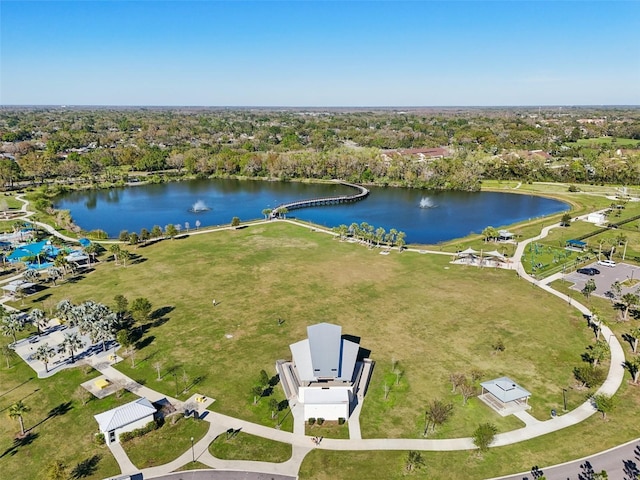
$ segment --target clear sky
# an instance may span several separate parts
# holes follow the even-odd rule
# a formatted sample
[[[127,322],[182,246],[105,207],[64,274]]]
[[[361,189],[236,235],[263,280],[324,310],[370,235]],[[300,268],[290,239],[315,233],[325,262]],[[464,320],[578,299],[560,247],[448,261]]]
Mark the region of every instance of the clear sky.
[[[0,104],[98,105],[303,106],[576,105],[640,105],[640,1],[428,1],[194,1],[102,1],[43,2],[1,0],[0,5]]]

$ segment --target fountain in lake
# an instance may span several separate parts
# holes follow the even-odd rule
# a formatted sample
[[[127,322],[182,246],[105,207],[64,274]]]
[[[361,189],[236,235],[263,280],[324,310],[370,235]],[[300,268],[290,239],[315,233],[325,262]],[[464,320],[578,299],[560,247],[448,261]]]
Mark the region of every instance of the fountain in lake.
[[[194,213],[198,213],[211,210],[210,209],[204,202],[205,201],[199,200],[193,204],[189,211]]]
[[[419,203],[419,207],[424,209],[431,208],[435,208],[436,206],[433,202],[429,197],[423,197]]]

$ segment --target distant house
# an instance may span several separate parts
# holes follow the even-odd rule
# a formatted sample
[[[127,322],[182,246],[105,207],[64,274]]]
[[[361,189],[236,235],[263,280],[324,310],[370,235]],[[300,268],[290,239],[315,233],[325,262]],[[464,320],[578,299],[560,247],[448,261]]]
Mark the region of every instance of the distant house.
[[[129,432],[142,427],[154,420],[156,409],[147,398],[140,398],[140,399],[94,416],[99,425],[100,432],[104,434],[106,443],[110,444],[115,442],[119,442],[120,433]]]
[[[387,150],[383,151],[383,155],[389,157],[393,155],[410,156],[414,156],[418,158],[418,160],[422,161],[445,158],[450,156],[450,152],[447,148],[441,147],[433,147],[429,148],[423,148],[401,149]]]
[[[364,392],[372,362],[358,362],[359,344],[343,337],[341,327],[326,322],[307,327],[308,338],[289,346],[293,357],[292,362],[278,361],[276,366],[289,401],[296,401],[304,406],[304,419],[321,418],[328,420],[348,419],[357,394],[361,396]]]

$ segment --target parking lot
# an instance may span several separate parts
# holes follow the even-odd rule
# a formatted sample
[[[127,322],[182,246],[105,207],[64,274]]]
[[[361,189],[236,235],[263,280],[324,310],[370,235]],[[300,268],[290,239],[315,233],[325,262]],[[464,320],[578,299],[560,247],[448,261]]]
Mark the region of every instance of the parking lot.
[[[605,298],[610,298],[610,292],[608,296],[607,294],[610,290],[613,283],[617,281],[622,282],[628,279],[640,280],[640,267],[635,266],[623,263],[617,263],[615,267],[600,265],[595,262],[583,267],[584,268],[594,268],[600,271],[600,273],[592,276],[575,272],[565,275],[564,279],[575,284],[571,288],[575,290],[581,291],[586,283],[590,279],[594,279],[597,288],[593,294]],[[635,292],[640,286],[640,283],[629,287],[622,287],[622,294]]]

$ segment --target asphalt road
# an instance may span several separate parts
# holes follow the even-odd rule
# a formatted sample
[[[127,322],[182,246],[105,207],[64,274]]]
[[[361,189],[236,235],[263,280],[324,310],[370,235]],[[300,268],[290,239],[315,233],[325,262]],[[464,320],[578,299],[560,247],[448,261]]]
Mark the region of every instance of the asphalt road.
[[[606,470],[609,480],[635,480],[640,477],[640,440],[637,439],[629,443],[589,457],[559,465],[546,468],[540,467],[541,472],[547,480],[593,480],[593,474]],[[539,478],[529,472],[499,478],[501,480],[533,480]]]

